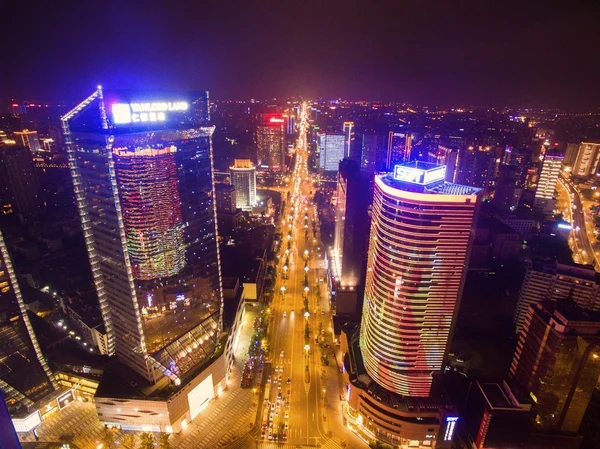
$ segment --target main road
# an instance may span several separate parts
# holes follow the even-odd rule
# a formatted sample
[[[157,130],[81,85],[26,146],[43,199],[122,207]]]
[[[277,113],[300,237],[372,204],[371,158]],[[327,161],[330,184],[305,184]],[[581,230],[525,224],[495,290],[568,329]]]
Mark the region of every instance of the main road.
[[[573,253],[574,262],[585,264],[590,264],[594,266],[596,270],[600,269],[599,257],[595,252],[591,239],[593,235],[593,224],[590,220],[586,220],[586,214],[590,214],[585,209],[585,204],[581,198],[581,194],[570,180],[568,180],[561,172],[557,188],[559,194],[558,199],[563,202],[564,210],[564,218],[571,223],[572,229],[569,240]]]
[[[322,444],[328,437],[323,425],[324,420],[323,411],[326,390],[322,375],[321,350],[331,350],[321,347],[331,342],[330,325],[331,319],[328,306],[323,257],[324,250],[319,238],[317,209],[312,200],[314,195],[312,178],[307,167],[308,152],[306,139],[307,107],[305,103],[302,108],[296,152],[296,160],[288,190],[281,195],[285,205],[278,224],[282,239],[280,251],[277,255],[278,273],[273,299],[267,311],[270,315],[270,330],[268,338],[269,357],[264,374],[263,396],[258,413],[259,437],[264,441],[287,441],[290,445]],[[320,295],[315,290],[320,288]]]

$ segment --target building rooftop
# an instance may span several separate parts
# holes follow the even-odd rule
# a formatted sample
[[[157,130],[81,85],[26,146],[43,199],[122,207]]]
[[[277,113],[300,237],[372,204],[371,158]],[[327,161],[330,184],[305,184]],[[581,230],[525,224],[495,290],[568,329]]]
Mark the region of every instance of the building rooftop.
[[[96,397],[115,398],[166,399],[180,391],[186,384],[221,356],[224,351],[227,335],[222,335],[213,354],[209,357],[189,370],[181,379],[181,384],[177,386],[166,377],[161,378],[156,384],[152,384],[130,368],[116,359],[114,359],[104,372],[95,395]]]

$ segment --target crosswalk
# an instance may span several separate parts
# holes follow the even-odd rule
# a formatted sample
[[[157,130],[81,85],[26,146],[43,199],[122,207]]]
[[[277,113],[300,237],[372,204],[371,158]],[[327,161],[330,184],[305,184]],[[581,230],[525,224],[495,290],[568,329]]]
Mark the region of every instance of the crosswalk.
[[[325,443],[321,444],[319,443],[315,446],[316,445],[298,445],[286,443],[262,442],[259,443],[255,446],[245,446],[247,448],[254,447],[258,449],[315,449],[315,447],[318,447],[322,449],[344,449],[341,445],[333,439],[328,439]],[[241,449],[243,446],[229,446],[237,449]]]

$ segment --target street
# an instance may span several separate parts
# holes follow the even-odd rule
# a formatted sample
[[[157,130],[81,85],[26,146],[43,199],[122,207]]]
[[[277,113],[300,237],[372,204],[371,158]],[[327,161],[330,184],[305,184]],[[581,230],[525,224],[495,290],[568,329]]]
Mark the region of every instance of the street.
[[[587,264],[592,264],[598,272],[600,265],[598,262],[598,255],[594,249],[595,241],[593,233],[594,225],[592,220],[587,220],[585,216],[589,214],[589,204],[583,201],[580,193],[572,183],[561,174],[557,187],[558,194],[557,201],[557,208],[563,211],[564,218],[571,223],[572,229],[569,239],[569,244],[573,252],[573,258],[576,263]]]

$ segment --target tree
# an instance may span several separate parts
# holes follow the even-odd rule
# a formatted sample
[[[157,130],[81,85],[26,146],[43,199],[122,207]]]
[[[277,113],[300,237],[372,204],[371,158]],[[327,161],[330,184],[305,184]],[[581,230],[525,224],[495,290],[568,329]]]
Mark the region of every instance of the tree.
[[[121,441],[121,446],[125,449],[137,449],[137,439],[135,435],[133,434],[127,433],[129,434],[125,434]]]
[[[112,429],[105,429],[102,437],[102,441],[105,449],[111,449],[114,447],[116,439],[116,435],[114,430]]]
[[[151,433],[142,433],[140,437],[140,449],[154,449],[154,435]]]
[[[165,433],[161,433],[160,432],[158,441],[159,447],[159,449],[171,449],[171,446],[169,440],[169,434]]]

